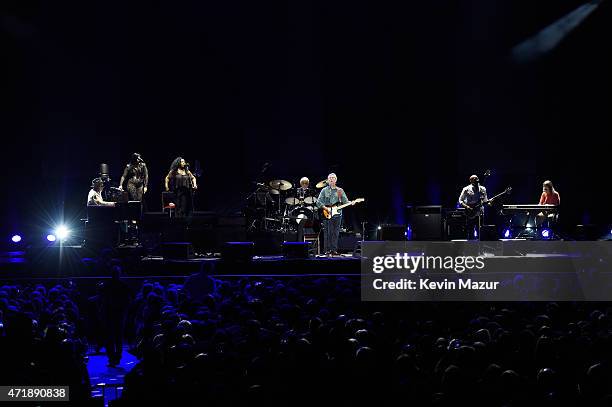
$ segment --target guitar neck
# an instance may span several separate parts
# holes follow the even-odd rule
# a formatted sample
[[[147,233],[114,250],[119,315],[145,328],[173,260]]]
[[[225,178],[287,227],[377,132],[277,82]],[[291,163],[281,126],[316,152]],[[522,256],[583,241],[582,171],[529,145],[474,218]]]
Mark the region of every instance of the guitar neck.
[[[486,201],[487,202],[491,202],[500,197],[504,195],[509,193],[509,191],[507,188],[506,190],[494,196]],[[477,204],[472,207],[475,209],[479,208],[484,205],[485,202],[482,198],[481,201]]]
[[[488,201],[492,201],[500,197],[501,196],[506,194],[507,192],[504,191],[504,192],[498,194],[489,199],[488,200]]]
[[[338,206],[335,208],[339,209],[342,209],[353,204],[353,201],[350,201],[346,203]]]
[[[353,204],[353,203],[357,203],[360,202],[360,199],[355,199],[357,200],[347,202],[347,203],[340,205],[336,206],[336,209],[342,209]]]

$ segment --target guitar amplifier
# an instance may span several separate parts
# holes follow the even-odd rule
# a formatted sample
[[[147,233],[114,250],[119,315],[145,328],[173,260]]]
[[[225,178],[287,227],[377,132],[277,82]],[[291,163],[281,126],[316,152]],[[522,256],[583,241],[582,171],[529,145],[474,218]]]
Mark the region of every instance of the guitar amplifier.
[[[445,229],[446,239],[450,240],[461,239],[466,239],[467,234],[466,229],[466,219],[465,210],[461,209],[454,210],[446,211],[445,222]]]
[[[442,239],[442,207],[439,205],[428,205],[426,206],[417,206],[410,208],[413,210],[407,215],[410,222],[412,233],[412,240],[421,241],[434,241]]]

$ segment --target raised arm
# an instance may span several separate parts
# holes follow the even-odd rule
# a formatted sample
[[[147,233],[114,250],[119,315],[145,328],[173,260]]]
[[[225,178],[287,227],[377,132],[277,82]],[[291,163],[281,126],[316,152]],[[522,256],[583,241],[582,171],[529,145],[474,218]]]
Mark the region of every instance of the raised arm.
[[[192,187],[193,189],[197,189],[197,181],[195,176],[189,171],[187,171],[187,173],[190,178],[192,185]]]
[[[148,187],[148,170],[146,164],[143,164],[143,168],[144,186],[144,191],[146,194]]]
[[[122,189],[123,189],[123,185],[128,175],[129,165],[128,163],[125,168],[121,177],[119,184],[119,188]]]
[[[169,184],[170,178],[172,174],[172,171],[169,171],[169,172],[165,178],[165,190],[168,191],[169,191]]]

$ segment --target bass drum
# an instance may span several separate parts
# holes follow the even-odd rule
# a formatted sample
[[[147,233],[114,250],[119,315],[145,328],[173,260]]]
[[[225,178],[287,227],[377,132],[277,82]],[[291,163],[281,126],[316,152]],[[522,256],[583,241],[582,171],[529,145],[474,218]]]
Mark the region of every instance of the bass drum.
[[[321,231],[321,226],[319,218],[318,213],[314,207],[306,206],[300,206],[293,209],[289,214],[291,218],[291,222],[296,225],[298,225],[302,222],[304,222],[305,234],[313,233],[317,234]],[[311,228],[311,231],[307,230]]]
[[[307,223],[313,219],[314,215],[313,211],[309,208],[304,206],[300,206],[295,208],[290,211],[289,215],[292,221],[298,224],[302,222],[306,222]]]

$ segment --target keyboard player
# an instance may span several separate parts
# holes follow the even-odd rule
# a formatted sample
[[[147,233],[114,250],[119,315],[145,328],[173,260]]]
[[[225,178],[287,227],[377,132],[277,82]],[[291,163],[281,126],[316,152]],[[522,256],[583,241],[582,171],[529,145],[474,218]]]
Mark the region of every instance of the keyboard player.
[[[87,206],[105,206],[114,207],[116,202],[109,202],[104,200],[102,196],[102,191],[104,188],[104,183],[101,178],[96,178],[92,180],[91,189],[88,194],[87,202]]]
[[[543,191],[539,201],[539,205],[549,205],[560,206],[560,195],[555,189],[552,182],[550,180],[546,180],[543,184]],[[536,219],[536,225],[538,226],[542,224],[545,220],[553,221],[556,216],[556,213],[546,213],[546,211],[542,211],[537,214]]]

